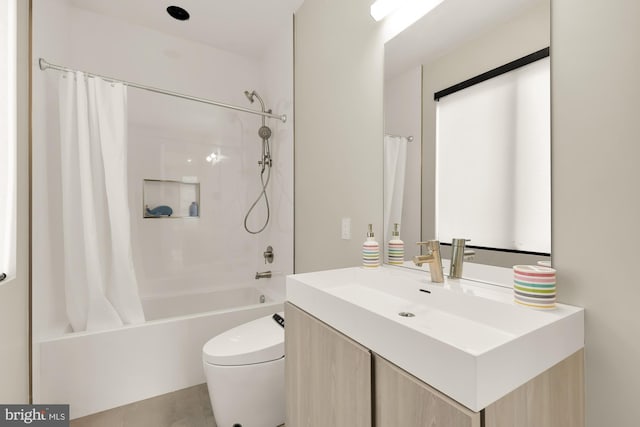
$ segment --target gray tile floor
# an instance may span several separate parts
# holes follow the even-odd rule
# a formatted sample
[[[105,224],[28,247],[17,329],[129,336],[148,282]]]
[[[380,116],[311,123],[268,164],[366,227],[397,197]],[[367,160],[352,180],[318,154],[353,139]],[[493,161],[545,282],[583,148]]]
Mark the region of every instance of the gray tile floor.
[[[216,427],[211,407],[206,383],[196,386],[141,401],[70,421],[71,427]]]

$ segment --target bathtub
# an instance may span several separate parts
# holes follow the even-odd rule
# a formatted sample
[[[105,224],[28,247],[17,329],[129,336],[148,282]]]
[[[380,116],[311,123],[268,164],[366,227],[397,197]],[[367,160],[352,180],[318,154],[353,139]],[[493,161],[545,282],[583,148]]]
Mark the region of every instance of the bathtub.
[[[197,294],[162,297],[143,298],[142,302],[147,322],[108,331],[72,333],[38,342],[38,379],[34,397],[36,402],[50,404],[70,404],[70,415],[73,419],[206,382],[201,361],[201,351],[204,343],[214,336],[228,329],[251,320],[283,310],[283,300],[275,301],[267,296],[264,303],[260,303],[262,292],[252,287],[244,287]]]

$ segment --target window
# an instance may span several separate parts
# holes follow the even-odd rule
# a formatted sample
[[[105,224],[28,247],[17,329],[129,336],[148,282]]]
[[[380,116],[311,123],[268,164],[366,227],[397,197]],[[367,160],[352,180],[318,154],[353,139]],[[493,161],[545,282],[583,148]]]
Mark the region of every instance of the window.
[[[550,199],[550,60],[546,57],[439,98],[437,109],[436,228],[439,240],[446,242],[454,238],[469,238],[471,245],[490,248],[539,253],[550,253],[551,218]]]
[[[15,275],[16,232],[16,109],[16,7],[15,0],[0,2],[0,276],[4,273],[10,278]]]

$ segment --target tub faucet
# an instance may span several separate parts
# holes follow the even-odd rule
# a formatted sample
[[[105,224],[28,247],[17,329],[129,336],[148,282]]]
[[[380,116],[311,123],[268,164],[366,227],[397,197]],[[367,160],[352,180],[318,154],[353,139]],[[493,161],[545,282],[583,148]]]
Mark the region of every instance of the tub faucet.
[[[463,264],[464,260],[469,260],[474,258],[475,251],[469,249],[465,249],[465,245],[467,241],[471,241],[468,239],[453,238],[452,243],[452,253],[450,267],[449,278],[461,278],[463,270]]]
[[[430,264],[429,268],[432,282],[436,283],[440,283],[444,282],[440,249],[440,244],[438,240],[430,240],[425,242],[417,242],[418,245],[424,245],[429,252],[428,254],[415,256],[413,259],[414,265],[421,266],[425,263]]]
[[[270,271],[265,271],[263,272],[256,272],[255,279],[270,278],[272,277],[272,272]]]

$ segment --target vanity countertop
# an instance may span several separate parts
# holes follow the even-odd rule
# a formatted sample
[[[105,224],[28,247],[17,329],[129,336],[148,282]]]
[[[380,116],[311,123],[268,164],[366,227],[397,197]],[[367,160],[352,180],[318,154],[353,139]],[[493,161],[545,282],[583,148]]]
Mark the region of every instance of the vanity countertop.
[[[287,300],[471,409],[479,411],[575,352],[584,347],[584,312],[582,308],[561,304],[550,310],[535,310],[515,304],[511,288],[461,279],[445,279],[445,283],[432,283],[426,271],[387,266],[373,269],[358,267],[291,275],[286,278]]]

